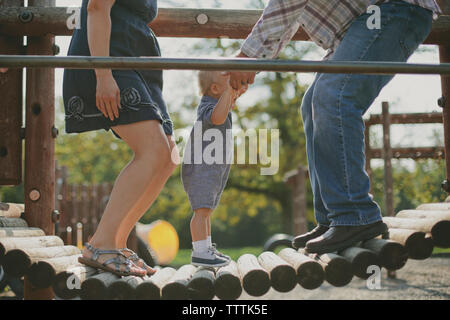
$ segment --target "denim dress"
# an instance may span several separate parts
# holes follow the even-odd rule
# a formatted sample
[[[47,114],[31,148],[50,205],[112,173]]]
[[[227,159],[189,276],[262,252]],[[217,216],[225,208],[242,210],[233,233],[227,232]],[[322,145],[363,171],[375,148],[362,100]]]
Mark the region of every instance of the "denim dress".
[[[108,130],[113,126],[133,123],[148,120],[158,120],[162,124],[164,131],[167,135],[173,135],[173,125],[162,96],[163,80],[161,70],[112,70],[112,74],[120,89],[121,97],[121,108],[119,112],[119,117],[112,121],[104,116],[96,106],[96,80],[95,71],[91,69],[65,69],[63,83],[63,96],[65,112],[66,133],[77,133],[102,129]],[[110,56],[125,57],[154,56],[160,56],[160,49],[156,37],[148,25],[157,15],[157,0],[116,0],[111,10],[111,22]],[[90,56],[87,32],[87,7],[89,0],[83,0],[81,10],[81,27],[75,30],[69,47],[68,56]]]

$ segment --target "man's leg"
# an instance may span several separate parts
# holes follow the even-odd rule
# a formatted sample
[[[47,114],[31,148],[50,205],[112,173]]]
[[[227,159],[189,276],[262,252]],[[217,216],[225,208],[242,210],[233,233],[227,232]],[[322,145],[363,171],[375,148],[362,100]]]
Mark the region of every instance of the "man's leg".
[[[306,149],[308,162],[309,176],[312,188],[314,209],[315,216],[318,226],[310,232],[296,236],[293,240],[292,244],[294,248],[305,248],[306,242],[319,236],[326,232],[330,223],[328,216],[329,212],[325,207],[322,200],[319,188],[318,179],[314,163],[314,158],[313,137],[314,127],[312,109],[312,99],[316,82],[320,75],[321,74],[317,74],[315,79],[306,92],[302,100],[301,111],[304,130],[306,138]]]
[[[385,226],[380,224],[381,216],[380,209],[369,194],[369,179],[365,169],[364,138],[364,122],[362,117],[386,84],[391,80],[393,76],[348,74],[323,74],[317,79],[312,99],[314,164],[317,175],[320,194],[327,210],[331,228],[321,239],[310,240],[306,247],[309,252],[323,252],[339,250],[358,241],[373,237],[381,233]],[[424,40],[431,30],[432,16],[431,11],[403,2],[395,1],[381,5],[381,29],[368,30],[366,22],[369,15],[363,14],[353,22],[340,45],[329,60],[344,61],[405,61]]]

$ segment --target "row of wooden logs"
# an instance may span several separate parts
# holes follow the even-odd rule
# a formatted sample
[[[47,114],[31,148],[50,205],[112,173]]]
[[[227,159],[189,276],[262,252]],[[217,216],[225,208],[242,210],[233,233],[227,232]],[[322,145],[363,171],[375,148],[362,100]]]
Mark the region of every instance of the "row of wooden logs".
[[[408,259],[425,259],[431,256],[434,246],[450,247],[450,203],[422,205],[415,210],[401,211],[397,216],[384,218],[389,227],[390,239],[372,239],[337,253],[313,255],[287,247],[277,254],[270,252],[264,252],[257,257],[249,254],[242,255],[237,261],[215,271],[190,265],[183,266],[177,270],[170,267],[159,268],[158,272],[150,278],[128,277],[121,278],[106,272],[100,273],[96,270],[79,264],[80,249],[72,246],[65,246],[62,240],[55,236],[45,236],[42,230],[28,227],[25,221],[20,218],[20,206],[13,215],[12,210],[0,205],[0,263],[7,274],[17,277],[27,276],[30,283],[37,288],[46,288],[52,285],[56,295],[64,300],[79,297],[83,299],[211,299],[215,296],[221,299],[237,299],[244,289],[250,296],[262,296],[271,288],[280,292],[289,292],[298,285],[306,289],[314,289],[320,287],[324,281],[338,287],[347,285],[356,276],[365,279],[371,275],[366,271],[370,265],[377,265],[393,271],[403,267]]]

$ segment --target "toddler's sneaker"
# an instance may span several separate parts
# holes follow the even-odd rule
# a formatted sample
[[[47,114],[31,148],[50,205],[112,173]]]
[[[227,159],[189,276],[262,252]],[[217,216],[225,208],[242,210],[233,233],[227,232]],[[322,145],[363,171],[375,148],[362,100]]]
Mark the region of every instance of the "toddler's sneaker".
[[[211,245],[210,249],[215,252],[216,255],[220,257],[225,258],[231,261],[231,258],[227,255],[224,254],[217,250],[216,244],[214,243],[212,243],[212,247]]]
[[[216,267],[220,267],[228,265],[231,261],[223,257],[217,255],[215,251],[211,250],[211,248],[205,252],[201,252],[193,251],[192,254],[191,260],[191,264],[197,266],[211,267],[215,268]]]

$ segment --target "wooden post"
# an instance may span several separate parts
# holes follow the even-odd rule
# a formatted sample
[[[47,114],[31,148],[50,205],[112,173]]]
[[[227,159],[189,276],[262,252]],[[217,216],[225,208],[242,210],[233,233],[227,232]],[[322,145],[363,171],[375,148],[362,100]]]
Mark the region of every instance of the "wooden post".
[[[54,126],[55,109],[54,104],[55,99],[54,86],[54,70],[47,68],[27,69],[26,110],[25,149],[25,217],[29,226],[42,228],[47,235],[54,235],[54,226],[52,220],[52,213],[55,203],[55,183],[54,140],[56,133]],[[28,37],[27,55],[53,55],[54,45],[54,36],[49,34],[41,37]],[[29,6],[55,6],[55,0],[29,0]]]
[[[23,103],[22,88],[23,69],[11,69],[4,73],[0,73],[0,94],[1,98],[0,105],[0,185],[19,185],[22,181],[22,139],[21,135],[22,119],[22,107]],[[0,54],[18,55],[23,53],[23,36],[6,36],[0,35]],[[24,0],[0,0],[0,8],[7,7],[20,7],[24,5]]]
[[[444,140],[445,146],[446,175],[446,179],[442,185],[444,190],[450,195],[450,76],[441,76],[442,96],[439,100],[439,104],[443,109]],[[450,63],[450,43],[447,45],[443,45],[439,46],[440,62],[443,63]]]
[[[390,141],[390,121],[389,106],[388,102],[383,102],[382,105],[383,131],[383,149],[384,167],[385,189],[385,216],[394,216],[393,182],[392,167],[392,151]]]
[[[371,124],[367,122],[366,121],[365,128],[365,157],[366,161],[365,166],[366,171],[369,177],[370,183],[370,193],[373,194],[373,184],[371,164],[371,160],[372,154],[371,156],[370,137],[370,130]]]
[[[294,235],[304,234],[308,231],[307,227],[306,210],[306,174],[307,170],[302,166],[300,164],[296,171],[288,173],[284,178],[284,181],[291,187],[292,193],[292,214],[293,224],[292,231]]]

